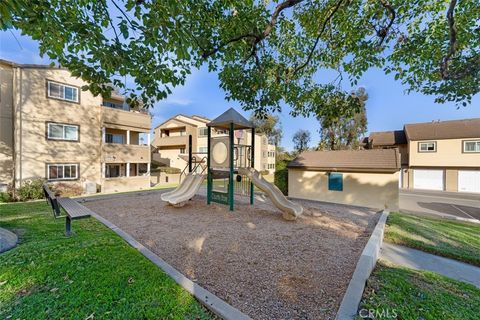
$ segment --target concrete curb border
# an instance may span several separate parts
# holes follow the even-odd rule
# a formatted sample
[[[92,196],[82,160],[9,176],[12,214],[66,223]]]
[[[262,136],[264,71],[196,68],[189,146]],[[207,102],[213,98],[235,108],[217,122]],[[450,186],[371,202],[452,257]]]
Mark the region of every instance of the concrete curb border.
[[[340,306],[336,316],[336,320],[342,320],[353,319],[357,314],[359,305],[362,297],[366,282],[374,268],[378,259],[383,239],[384,231],[387,218],[390,212],[387,210],[383,210],[382,214],[358,261],[354,272]]]
[[[183,288],[190,293],[206,307],[215,314],[220,317],[228,320],[233,319],[246,320],[251,318],[210,292],[189,279],[154,253],[145,247],[130,235],[106,219],[95,213],[92,217],[93,217],[116,233],[130,245],[136,249],[148,259],[162,270]]]

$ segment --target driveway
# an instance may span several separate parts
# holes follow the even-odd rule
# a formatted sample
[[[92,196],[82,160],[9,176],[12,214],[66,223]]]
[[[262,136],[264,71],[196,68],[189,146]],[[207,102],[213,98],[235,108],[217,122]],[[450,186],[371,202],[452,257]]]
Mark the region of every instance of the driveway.
[[[463,218],[480,220],[480,194],[456,193],[451,192],[429,191],[422,191],[400,190],[400,209],[405,212],[409,212],[433,214],[444,216],[453,216]]]

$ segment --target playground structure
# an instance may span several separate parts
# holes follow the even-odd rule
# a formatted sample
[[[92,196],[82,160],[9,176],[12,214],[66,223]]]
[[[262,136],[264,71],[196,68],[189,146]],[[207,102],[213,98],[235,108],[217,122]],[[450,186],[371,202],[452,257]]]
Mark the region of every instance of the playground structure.
[[[162,194],[161,199],[177,207],[184,206],[196,193],[207,177],[207,204],[214,202],[229,206],[230,211],[234,211],[235,194],[250,197],[250,205],[254,205],[254,186],[266,193],[276,207],[282,211],[285,220],[294,220],[303,213],[303,207],[287,199],[277,187],[264,179],[259,172],[254,169],[255,157],[255,127],[234,109],[231,108],[206,125],[208,129],[207,138],[207,157],[202,157],[199,153],[194,155],[191,149],[191,135],[189,139],[188,173],[175,190]],[[228,131],[228,135],[212,137],[212,130]],[[246,130],[251,130],[250,144],[246,143],[247,139]],[[236,144],[234,138],[238,140]],[[244,144],[240,143],[243,139]]]

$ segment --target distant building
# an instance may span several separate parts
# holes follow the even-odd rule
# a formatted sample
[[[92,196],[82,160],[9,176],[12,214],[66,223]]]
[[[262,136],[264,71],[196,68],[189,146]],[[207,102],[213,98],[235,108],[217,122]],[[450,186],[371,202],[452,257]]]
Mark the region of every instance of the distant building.
[[[192,134],[192,152],[197,153],[203,153],[207,156],[207,128],[206,124],[210,122],[210,119],[198,115],[188,116],[180,114],[171,118],[159,125],[154,129],[154,138],[151,143],[154,148],[152,159],[154,162],[164,166],[173,167],[183,170],[188,164],[188,136]],[[262,171],[268,171],[269,175],[275,173],[275,154],[276,150],[274,145],[270,144],[267,138],[264,134],[256,134],[255,139],[255,169]],[[235,137],[235,143],[249,143],[251,135],[250,130],[245,130],[242,136]],[[213,130],[212,137],[225,135],[229,133],[221,130]]]
[[[401,188],[459,192],[480,193],[480,118],[472,119],[445,121],[436,121],[424,123],[406,124],[403,130],[382,132],[374,132],[365,140],[367,148],[376,149],[398,148],[401,155],[401,170],[399,183]]]
[[[146,188],[150,186],[150,139],[151,117],[148,113],[130,109],[124,102],[124,97],[113,93],[110,99],[94,96],[88,91],[82,91],[81,87],[87,84],[83,80],[73,77],[67,69],[42,65],[26,65],[0,60],[0,189],[6,189],[7,185],[21,186],[24,181],[35,178],[43,178],[52,182],[64,182],[68,184],[76,184],[91,191],[111,192]]]

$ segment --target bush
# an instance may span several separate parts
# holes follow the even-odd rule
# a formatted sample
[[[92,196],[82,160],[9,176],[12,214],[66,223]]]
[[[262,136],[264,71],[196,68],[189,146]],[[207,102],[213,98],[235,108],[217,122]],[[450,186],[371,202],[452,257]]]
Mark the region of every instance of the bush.
[[[267,175],[269,175],[270,174],[269,170],[264,170],[260,171],[260,174],[264,176]]]
[[[286,195],[288,194],[288,171],[287,166],[290,161],[291,160],[281,160],[276,162],[276,169],[274,177],[274,182],[277,187]]]
[[[181,170],[177,168],[173,167],[159,167],[158,170],[167,174],[177,174],[181,173]]]
[[[20,201],[25,201],[32,200],[41,199],[44,197],[43,188],[42,186],[44,181],[43,179],[33,179],[31,180],[25,181],[22,185],[22,186],[17,189],[17,199]]]
[[[14,200],[14,199],[11,193],[9,192],[0,192],[0,202],[13,202]]]
[[[60,182],[53,185],[52,186],[52,190],[55,194],[57,196],[64,197],[68,197],[79,196],[83,194],[83,190],[82,186],[76,183],[68,183]]]

